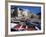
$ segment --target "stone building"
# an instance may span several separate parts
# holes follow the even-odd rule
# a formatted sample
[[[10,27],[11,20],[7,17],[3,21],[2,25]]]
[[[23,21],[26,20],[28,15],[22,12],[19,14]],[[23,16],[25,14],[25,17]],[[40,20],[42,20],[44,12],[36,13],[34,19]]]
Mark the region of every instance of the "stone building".
[[[38,16],[30,11],[31,10],[26,9],[18,8],[18,17],[21,17],[30,18],[34,17],[32,18],[38,18]]]

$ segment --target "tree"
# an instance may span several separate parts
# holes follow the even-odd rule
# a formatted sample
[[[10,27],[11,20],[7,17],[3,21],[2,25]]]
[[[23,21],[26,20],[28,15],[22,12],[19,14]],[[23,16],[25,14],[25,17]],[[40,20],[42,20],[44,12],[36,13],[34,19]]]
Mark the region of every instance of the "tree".
[[[13,14],[14,18],[16,16],[18,16],[17,7],[15,7]]]
[[[31,18],[34,18],[34,15],[32,13]]]

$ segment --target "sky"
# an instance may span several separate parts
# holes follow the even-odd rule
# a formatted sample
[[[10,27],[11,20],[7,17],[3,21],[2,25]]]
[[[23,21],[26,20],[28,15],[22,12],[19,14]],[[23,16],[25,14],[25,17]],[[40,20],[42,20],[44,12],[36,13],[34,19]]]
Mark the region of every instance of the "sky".
[[[27,9],[31,11],[31,12],[36,14],[40,12],[41,12],[41,7],[35,6],[18,6],[12,5],[11,7],[13,10],[16,6],[18,8]]]

